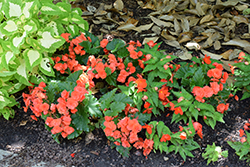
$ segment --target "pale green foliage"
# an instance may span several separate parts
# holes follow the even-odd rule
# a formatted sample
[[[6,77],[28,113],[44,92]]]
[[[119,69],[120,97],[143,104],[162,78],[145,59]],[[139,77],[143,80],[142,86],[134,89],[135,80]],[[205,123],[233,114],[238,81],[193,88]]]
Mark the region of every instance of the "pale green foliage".
[[[81,10],[77,8],[72,9],[69,1],[65,1],[55,4],[50,0],[6,0],[0,2],[0,82],[0,88],[5,91],[4,95],[1,101],[4,105],[0,109],[0,115],[3,114],[7,120],[10,116],[5,116],[6,110],[10,113],[14,113],[9,111],[10,107],[16,104],[15,99],[14,101],[8,100],[11,94],[15,93],[30,85],[30,80],[34,83],[38,83],[46,78],[45,76],[53,76],[54,74],[52,67],[53,62],[50,57],[54,52],[64,44],[65,40],[59,35],[68,31],[73,36],[80,34],[80,31],[88,30],[88,23],[81,18]],[[39,77],[33,77],[34,75]]]
[[[214,145],[207,145],[207,148],[205,149],[205,153],[202,153],[202,157],[205,159],[207,159],[207,166],[212,160],[213,162],[218,161],[218,159],[222,157],[222,156],[226,158],[228,157],[228,151],[226,150],[227,151],[223,151],[222,152],[221,147],[215,145],[215,143],[212,144]]]

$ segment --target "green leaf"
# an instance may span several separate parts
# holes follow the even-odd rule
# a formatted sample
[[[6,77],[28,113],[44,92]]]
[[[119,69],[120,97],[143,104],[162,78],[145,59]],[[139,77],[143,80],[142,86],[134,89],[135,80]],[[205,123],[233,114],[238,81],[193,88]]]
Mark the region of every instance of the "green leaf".
[[[37,51],[37,50],[26,49],[23,53],[27,69],[30,71],[32,71],[32,68],[39,64],[40,64],[41,60],[42,62],[42,57],[40,53],[40,52]]]
[[[205,75],[202,70],[202,68],[199,68],[195,73],[193,77],[192,83],[196,86],[198,86],[203,87],[204,85],[205,80],[204,79],[204,75]]]
[[[121,111],[125,109],[126,105],[124,103],[120,102],[114,102],[110,105],[110,109],[111,111],[108,116],[117,116],[119,112],[120,113],[123,112]],[[106,113],[105,114],[106,116]]]
[[[73,24],[69,24],[66,28],[69,33],[73,36],[75,36],[79,35],[79,27],[78,29],[77,25]]]
[[[67,136],[67,139],[72,139],[76,138],[80,135],[81,135],[83,131],[82,130],[78,130],[74,128],[75,130],[75,131]]]
[[[99,100],[101,104],[101,109],[104,110],[106,108],[110,108],[110,105],[111,103],[114,99],[115,91],[116,93],[117,89],[118,88],[114,89],[111,91],[103,95]]]
[[[250,97],[250,92],[244,92],[242,98],[239,100],[243,100],[246,99]]]
[[[153,70],[155,70],[157,68],[157,64],[151,65],[150,64],[148,65],[144,68],[143,73]]]
[[[57,36],[57,37],[52,36],[54,30],[52,29],[54,28],[48,27],[44,30],[45,31],[41,33],[41,38],[38,39],[39,44],[43,47],[44,50],[50,53],[52,53],[56,51],[56,49],[63,45],[65,42],[65,41],[61,36]]]
[[[77,108],[79,110],[74,114],[72,114],[71,119],[72,117],[72,122],[78,130],[85,131],[85,132],[89,132],[89,127],[88,125],[90,121],[89,121],[87,112],[84,110],[84,106],[83,104],[79,104]]]
[[[159,138],[161,138],[163,134],[162,135],[162,131],[165,125],[164,122],[160,121],[159,121],[157,125],[157,131]]]
[[[8,70],[9,70],[9,63],[15,59],[16,57],[13,52],[9,51],[5,52],[5,53],[2,57],[2,63],[1,63],[4,67],[5,68]]]
[[[52,3],[42,3],[42,6],[40,10],[42,14],[51,15],[60,15],[61,13],[61,12],[60,8]]]
[[[32,86],[31,85],[29,82],[27,75],[26,65],[25,64],[24,59],[20,59],[21,63],[20,61],[21,64],[18,66],[17,71],[15,75],[15,78],[19,80],[19,82],[20,82],[28,86]]]
[[[58,85],[60,89],[60,90],[64,90],[72,92],[73,90],[74,92],[74,88],[78,85],[77,84],[76,82],[65,81],[63,82],[59,82]]]
[[[39,68],[45,75],[54,77],[54,70],[52,69],[51,62],[52,62],[51,58],[43,58],[41,62],[40,63]]]
[[[107,44],[106,49],[111,51],[111,53],[113,53],[117,51],[121,48],[125,46],[126,43],[122,40],[118,38],[114,38],[112,41]]]
[[[84,105],[86,106],[87,110],[90,114],[92,116],[97,116],[102,117],[102,113],[99,108],[100,103],[99,102],[93,95],[88,95],[90,94],[86,95],[86,97],[84,101]]]
[[[79,70],[75,72],[70,74],[66,79],[66,81],[72,82],[76,82],[79,78],[79,77],[83,72],[83,70]]]
[[[121,102],[125,104],[132,104],[133,102],[133,100],[128,96],[123,93],[118,93],[120,94],[115,94],[114,99],[114,101],[119,102]]]
[[[207,110],[213,112],[215,112],[215,110],[213,106],[209,104],[205,103],[201,103],[197,101],[194,101],[194,104],[196,108],[199,108],[203,110]]]
[[[21,4],[22,6],[22,1],[20,0],[8,0],[5,4],[4,2],[3,8],[3,12],[4,10],[5,15],[8,19],[12,17],[16,17],[18,18],[22,15]]]

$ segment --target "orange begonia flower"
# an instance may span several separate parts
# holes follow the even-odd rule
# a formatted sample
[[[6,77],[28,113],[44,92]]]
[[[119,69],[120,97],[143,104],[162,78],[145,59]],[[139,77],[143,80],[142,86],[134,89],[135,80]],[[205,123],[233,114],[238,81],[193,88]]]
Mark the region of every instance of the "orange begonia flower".
[[[107,40],[109,39],[104,39],[100,42],[100,46],[103,48],[105,48],[107,45],[109,41]]]
[[[210,56],[205,55],[205,58],[204,56],[203,61],[207,64],[211,64]]]
[[[239,135],[241,138],[244,134],[245,136],[244,130],[242,129],[240,129],[239,132],[240,133]]]
[[[171,136],[168,134],[163,134],[160,140],[160,142],[165,142],[171,140]]]
[[[183,140],[187,139],[185,138],[187,137],[185,132],[183,132],[180,134],[180,138]]]

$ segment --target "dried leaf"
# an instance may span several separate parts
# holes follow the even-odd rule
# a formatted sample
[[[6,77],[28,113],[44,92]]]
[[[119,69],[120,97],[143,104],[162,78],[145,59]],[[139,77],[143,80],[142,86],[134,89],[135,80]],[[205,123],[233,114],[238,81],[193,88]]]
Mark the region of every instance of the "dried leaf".
[[[181,11],[187,9],[189,4],[189,1],[184,1],[184,2],[180,4],[175,8],[179,11]]]
[[[91,132],[90,132],[86,134],[85,139],[85,145],[87,145],[91,143],[95,138],[94,134]]]
[[[189,41],[192,39],[193,33],[191,32],[184,32],[180,34],[178,38],[179,43],[181,43]]]
[[[240,52],[242,52],[242,51],[238,49],[234,49],[233,51],[229,56],[229,60],[234,60],[232,59],[238,58]]]
[[[142,25],[138,27],[136,27],[132,30],[134,30],[140,33],[141,32],[147,30],[148,30],[152,27],[154,23],[149,24],[143,25]]]
[[[153,26],[151,30],[158,35],[162,34],[161,33],[161,28],[160,27],[155,25],[156,26]]]
[[[178,49],[181,47],[179,43],[180,42],[178,42],[175,40],[164,40],[165,44],[175,47]]]
[[[236,63],[234,61],[230,61],[220,60],[223,64],[222,64],[224,69],[228,71],[229,72],[231,72],[230,66],[227,64],[231,64],[232,65]]]
[[[236,22],[238,24],[243,23],[248,24],[249,22],[249,20],[245,17],[241,15],[237,15],[239,16],[234,16],[232,20]]]
[[[233,39],[227,42],[221,44],[224,45],[228,45],[237,46],[241,47],[250,54],[250,43],[248,41],[239,39]]]
[[[93,13],[97,10],[96,9],[94,6],[88,5],[87,8],[88,11]]]
[[[194,50],[200,50],[201,48],[201,46],[196,42],[189,42],[184,46],[186,47],[190,50],[196,49]]]
[[[196,5],[196,9],[198,13],[199,16],[201,16],[205,15],[205,13],[201,7],[201,3],[199,2],[197,2]]]
[[[181,59],[182,60],[191,60],[192,58],[192,56],[190,52],[188,52],[188,50],[184,48],[183,49],[178,51],[173,55],[175,55]]]
[[[128,24],[124,24],[119,26],[117,29],[118,30],[123,30],[127,32],[134,29],[135,27],[133,24],[129,23]]]
[[[174,19],[175,19],[173,15],[163,15],[159,17],[159,19],[167,21],[174,21]]]
[[[246,5],[238,5],[236,6],[235,7],[236,10],[241,12],[249,7]]]
[[[22,120],[19,125],[20,126],[25,126],[26,125],[28,120]]]
[[[189,26],[192,27],[197,25],[200,19],[196,17],[189,17]]]
[[[133,18],[130,18],[130,16],[126,22],[126,24],[130,23],[136,26],[137,25],[139,21]]]
[[[203,23],[211,21],[214,17],[213,15],[208,15],[204,16],[200,21],[200,24],[204,24]]]
[[[124,7],[124,4],[122,0],[116,0],[114,3],[114,8],[120,11],[122,11]]]
[[[189,32],[190,30],[189,23],[187,19],[186,18],[182,18],[181,21],[181,27],[184,33],[185,32]]]
[[[197,43],[208,38],[208,36],[198,36],[194,38],[193,41],[197,42]]]
[[[230,55],[233,51],[233,49],[230,49],[225,52],[221,54],[221,55],[223,59],[227,59],[228,60]]]
[[[154,42],[158,42],[156,41],[160,38],[158,37],[151,37],[149,38],[144,38],[143,43],[144,44],[145,44],[152,40]]]
[[[222,56],[220,55],[209,52],[203,49],[201,49],[201,52],[205,55],[207,55],[211,57],[211,59],[215,59],[218,60],[222,58]]]
[[[169,35],[167,30],[165,29],[164,29],[161,34],[161,36],[168,40],[176,40],[176,38],[171,35]]]
[[[161,27],[174,27],[174,25],[170,22],[161,21],[161,20],[156,18],[152,16],[150,16],[151,20],[157,25]]]
[[[233,7],[237,5],[240,0],[227,0],[229,1],[221,2],[222,1],[215,3],[217,4],[213,6],[212,10],[218,9],[222,9],[221,10],[225,8],[226,7]]]
[[[221,44],[217,39],[214,43],[214,45],[213,45],[215,50],[220,50],[221,48]]]
[[[94,14],[95,18],[97,16],[102,16],[107,14],[107,12],[103,10],[99,10]]]
[[[166,5],[164,9],[162,9],[162,13],[168,13],[172,10],[176,8],[175,7],[179,4],[177,2],[171,1],[169,5]],[[173,2],[173,3],[172,4],[172,2]]]
[[[250,39],[250,33],[244,33],[244,34],[239,37],[245,39]]]
[[[180,33],[181,31],[180,23],[176,20],[178,19],[174,19],[174,28],[176,33]]]

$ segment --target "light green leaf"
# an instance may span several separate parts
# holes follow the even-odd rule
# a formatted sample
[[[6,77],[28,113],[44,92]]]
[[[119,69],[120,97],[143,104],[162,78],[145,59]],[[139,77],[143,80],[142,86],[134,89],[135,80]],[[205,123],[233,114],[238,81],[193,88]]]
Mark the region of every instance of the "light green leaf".
[[[40,63],[39,69],[46,75],[49,76],[54,76],[54,69],[53,71],[52,67],[50,63],[52,61],[48,58],[43,58],[41,62]]]
[[[13,52],[9,51],[7,51],[2,57],[2,64],[4,67],[5,68],[8,70],[9,70],[9,65],[10,61],[14,60],[15,58],[15,56]]]
[[[66,28],[69,33],[73,36],[75,36],[79,35],[79,29],[75,24],[71,24],[66,27]]]
[[[32,71],[32,68],[37,65],[40,64],[41,60],[42,60],[42,56],[41,56],[40,52],[39,52],[36,50],[27,49],[23,52],[27,68],[30,70],[28,71]]]
[[[27,72],[25,63],[24,59],[20,59],[20,63],[21,63],[17,69],[17,73],[15,75],[16,79],[20,81],[22,83],[28,86],[31,86],[31,84],[30,84],[27,76]]]
[[[14,17],[20,17],[22,14],[21,7],[22,1],[20,0],[8,0],[4,5],[3,9],[5,14],[7,18]]]
[[[18,28],[15,22],[16,21],[10,20],[8,20],[8,21],[1,23],[0,28],[1,33],[8,36],[9,35],[13,35],[14,32],[18,30]]]
[[[51,32],[47,31],[46,31],[42,33],[42,38],[38,40],[42,47],[44,47],[47,51],[54,52],[49,49],[53,49],[54,51],[53,47],[53,44],[57,44],[56,43],[60,46],[65,42],[60,38],[54,38],[51,34]]]
[[[19,46],[23,44],[26,36],[26,32],[25,31],[21,37],[18,37],[17,35],[13,37],[12,42],[11,44],[13,45],[10,45],[16,47],[14,48],[19,48]]]
[[[61,11],[58,6],[57,6],[52,3],[43,3],[41,9],[40,8],[41,13],[49,15],[60,15],[61,13]]]
[[[35,1],[31,2],[25,2],[22,9],[23,13],[26,18],[30,18],[31,16],[30,9],[32,9],[34,2]]]

